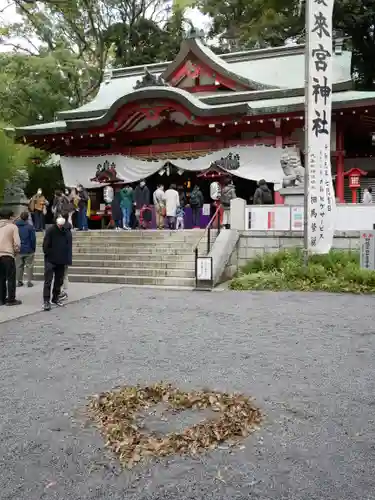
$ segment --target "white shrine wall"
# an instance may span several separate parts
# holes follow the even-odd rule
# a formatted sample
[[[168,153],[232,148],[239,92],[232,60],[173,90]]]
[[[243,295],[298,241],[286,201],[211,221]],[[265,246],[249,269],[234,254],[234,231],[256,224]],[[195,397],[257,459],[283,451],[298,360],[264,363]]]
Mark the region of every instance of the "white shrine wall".
[[[242,206],[237,202],[231,206],[231,221],[233,221],[233,225],[237,230],[254,231],[303,231],[303,207],[299,206],[271,205],[255,205]],[[337,204],[335,231],[359,231],[372,229],[375,222],[375,204],[371,205],[353,204]]]

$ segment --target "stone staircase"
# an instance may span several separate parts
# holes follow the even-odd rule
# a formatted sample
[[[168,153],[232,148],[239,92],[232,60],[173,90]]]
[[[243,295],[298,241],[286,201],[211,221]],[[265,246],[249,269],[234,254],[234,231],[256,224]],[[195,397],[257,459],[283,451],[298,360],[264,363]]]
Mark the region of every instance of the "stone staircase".
[[[118,231],[103,231],[73,232],[73,264],[69,269],[69,282],[108,283],[170,287],[186,287],[190,288],[195,286],[195,258],[193,249],[203,235],[203,230],[165,231]],[[38,236],[38,242],[35,260],[34,275],[36,280],[43,280],[43,263],[42,238]],[[199,246],[200,252],[205,253],[206,241],[204,237]]]

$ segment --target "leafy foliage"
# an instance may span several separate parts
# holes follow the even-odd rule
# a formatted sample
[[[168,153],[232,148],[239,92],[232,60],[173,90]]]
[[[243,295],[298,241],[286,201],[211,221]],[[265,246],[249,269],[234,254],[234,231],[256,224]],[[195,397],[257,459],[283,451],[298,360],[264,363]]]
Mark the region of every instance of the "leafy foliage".
[[[59,53],[48,53],[37,56],[7,53],[0,54],[0,99],[2,103],[1,113],[2,121],[17,126],[28,125],[42,121],[53,121],[55,112],[77,105],[81,102],[81,94],[79,78],[79,65],[74,62],[67,52],[60,51]]]
[[[40,164],[40,165],[33,166],[28,169],[29,175],[29,181],[26,190],[26,195],[30,198],[37,192],[38,188],[42,188],[43,192],[47,199],[52,199],[55,192],[57,189],[64,190],[64,183],[60,165],[52,166]]]
[[[294,290],[309,291],[316,290],[334,292],[369,293],[375,293],[375,272],[359,268],[359,257],[357,253],[332,250],[328,255],[315,255],[310,257],[307,269],[303,265],[303,256],[300,250],[295,250],[285,250],[272,254],[267,254],[254,258],[244,266],[238,276],[231,281],[230,288],[237,290]]]
[[[137,463],[147,458],[165,456],[178,453],[194,455],[198,453],[216,448],[218,444],[229,439],[235,442],[253,432],[263,419],[260,410],[255,407],[250,399],[242,395],[208,391],[209,390],[185,392],[168,384],[161,383],[150,386],[142,387],[126,386],[118,390],[103,393],[91,399],[89,406],[90,412],[105,438],[107,446],[115,453],[126,467],[131,468]],[[164,403],[167,407],[164,413],[170,415],[189,409],[201,410],[208,408],[217,413],[218,417],[210,420],[205,420],[178,433],[174,432],[164,435],[152,431],[148,432],[144,427],[139,415],[142,410],[152,412],[158,403]]]
[[[33,151],[32,148],[20,145],[16,145],[11,139],[7,137],[3,130],[0,130],[0,166],[1,164],[0,173],[0,201],[2,198],[5,185],[7,181],[10,181],[16,169],[25,168],[30,160]]]
[[[170,9],[169,4],[161,0],[79,0],[72,2],[65,0],[47,0],[25,2],[21,0],[7,0],[16,6],[20,21],[3,22],[0,26],[0,42],[14,51],[0,54],[0,97],[2,104],[0,116],[6,123],[17,126],[34,124],[40,121],[52,121],[57,111],[77,107],[85,103],[95,95],[102,80],[103,70],[109,66],[113,67],[152,63],[173,58],[177,53],[184,30],[184,8]]]
[[[244,0],[199,0],[198,4],[203,12],[210,15],[213,19],[211,34],[213,36],[226,33],[233,37],[237,37],[242,48],[264,47],[284,44],[285,39],[302,34],[303,21],[298,15],[299,2],[292,0],[255,0],[251,2]]]
[[[179,13],[175,13],[169,20],[164,27],[149,19],[142,18],[130,26],[122,22],[112,25],[107,31],[105,37],[106,44],[114,49],[114,53],[113,66],[118,67],[147,64],[173,59],[177,53],[183,36],[183,16]]]

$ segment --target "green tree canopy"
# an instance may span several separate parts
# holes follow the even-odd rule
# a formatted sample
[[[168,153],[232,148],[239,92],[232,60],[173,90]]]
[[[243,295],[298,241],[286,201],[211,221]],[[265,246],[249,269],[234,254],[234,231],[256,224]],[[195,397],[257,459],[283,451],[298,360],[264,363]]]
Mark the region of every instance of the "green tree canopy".
[[[36,56],[20,53],[0,53],[0,100],[2,104],[0,112],[1,119],[7,123],[17,126],[28,125],[42,121],[53,121],[56,111],[79,105],[82,101],[82,89],[80,79],[80,62],[72,58],[69,51],[61,51],[50,53],[46,52]]]
[[[147,64],[173,58],[178,50],[183,33],[184,14],[181,8],[171,9],[170,4],[162,0],[78,0],[74,2],[66,0],[42,0],[38,1],[8,0],[9,4],[16,5],[18,20],[0,24],[0,43],[13,51],[0,54],[0,98],[3,106],[0,110],[0,119],[16,126],[36,123],[40,121],[52,121],[57,111],[80,106],[91,99],[97,92],[105,68],[138,64]]]
[[[0,129],[0,166],[1,164],[0,173],[0,202],[1,200],[6,182],[11,179],[16,169],[26,168],[30,165],[31,157],[36,153],[33,149],[26,146],[15,144],[12,139],[7,136],[4,131]]]
[[[178,52],[184,31],[183,28],[184,19],[182,13],[176,13],[162,26],[151,19],[143,18],[140,19],[131,26],[123,22],[114,24],[107,30],[105,40],[107,45],[114,49],[114,54],[113,67],[120,67],[147,64],[173,59]]]

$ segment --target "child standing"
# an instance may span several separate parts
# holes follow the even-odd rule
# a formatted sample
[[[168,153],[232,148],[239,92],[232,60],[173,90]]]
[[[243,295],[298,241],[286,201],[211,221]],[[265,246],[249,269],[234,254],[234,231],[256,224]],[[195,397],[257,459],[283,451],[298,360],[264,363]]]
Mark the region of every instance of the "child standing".
[[[178,206],[176,212],[176,230],[179,229],[184,229],[184,216],[185,214],[183,206]]]

